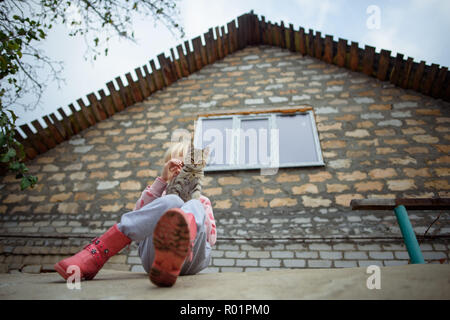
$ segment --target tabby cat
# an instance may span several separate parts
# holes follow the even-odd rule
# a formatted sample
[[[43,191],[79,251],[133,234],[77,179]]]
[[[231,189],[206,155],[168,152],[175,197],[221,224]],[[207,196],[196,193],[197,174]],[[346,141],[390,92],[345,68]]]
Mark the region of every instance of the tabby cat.
[[[184,202],[194,199],[199,199],[201,194],[202,182],[204,175],[203,171],[209,154],[209,148],[201,149],[197,149],[191,144],[186,155],[183,157],[184,165],[178,175],[171,180],[167,186],[166,190],[166,194],[177,194]],[[201,155],[201,159],[196,159],[200,157]]]

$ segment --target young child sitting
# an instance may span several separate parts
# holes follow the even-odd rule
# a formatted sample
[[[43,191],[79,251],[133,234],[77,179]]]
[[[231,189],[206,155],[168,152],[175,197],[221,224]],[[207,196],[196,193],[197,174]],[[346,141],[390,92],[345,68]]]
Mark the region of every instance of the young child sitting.
[[[174,194],[165,195],[165,190],[168,184],[180,171],[183,165],[182,159],[188,148],[188,143],[179,142],[172,145],[165,153],[162,173],[151,186],[147,186],[136,203],[134,210],[122,215],[120,223],[116,224],[106,231],[101,237],[95,238],[78,253],[71,257],[62,260],[54,265],[55,270],[66,280],[71,274],[67,273],[69,266],[78,266],[81,272],[81,278],[87,280],[93,279],[109,258],[113,256],[134,240],[138,243],[140,256],[144,270],[148,273],[151,281],[158,286],[172,286],[179,275],[186,275],[195,274],[208,267],[211,255],[211,249],[216,241],[216,229],[211,202],[208,198],[202,195],[199,199],[193,199],[185,202],[178,196]]]

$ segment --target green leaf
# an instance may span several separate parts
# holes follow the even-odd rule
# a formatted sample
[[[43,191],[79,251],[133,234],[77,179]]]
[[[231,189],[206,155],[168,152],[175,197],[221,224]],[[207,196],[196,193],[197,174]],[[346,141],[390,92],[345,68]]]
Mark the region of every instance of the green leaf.
[[[15,150],[11,148],[12,149],[8,149],[8,152],[4,154],[3,155],[0,160],[0,162],[9,162],[11,158],[15,157],[16,153],[16,151]]]
[[[6,137],[6,135],[4,133],[0,132],[0,148],[2,148],[7,140]]]
[[[13,124],[16,122],[17,118],[16,114],[11,110],[7,110],[9,113],[10,111],[11,116],[13,120]]]
[[[25,177],[22,177],[20,185],[22,191],[26,189],[32,185],[31,181],[29,180],[27,176],[23,176]]]

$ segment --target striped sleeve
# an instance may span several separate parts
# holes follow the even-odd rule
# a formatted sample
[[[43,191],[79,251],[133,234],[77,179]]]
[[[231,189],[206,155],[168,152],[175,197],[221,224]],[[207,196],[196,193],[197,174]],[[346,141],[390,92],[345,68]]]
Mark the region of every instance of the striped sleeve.
[[[167,184],[161,177],[157,177],[153,184],[149,186],[146,187],[143,191],[140,197],[137,201],[135,205],[134,211],[141,209],[144,206],[151,202],[157,198],[161,197],[161,196],[167,185]]]

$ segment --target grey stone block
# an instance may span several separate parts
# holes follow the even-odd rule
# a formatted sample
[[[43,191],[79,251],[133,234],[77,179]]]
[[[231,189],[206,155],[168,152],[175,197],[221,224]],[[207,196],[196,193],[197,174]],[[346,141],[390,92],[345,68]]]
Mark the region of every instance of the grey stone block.
[[[342,261],[338,260],[334,262],[335,266],[335,267],[340,268],[345,268],[356,267],[358,266],[357,261]]]
[[[263,267],[280,267],[281,263],[281,260],[279,259],[261,259],[260,262],[260,266]]]
[[[325,251],[321,251],[320,253],[320,257],[323,259],[329,259],[333,260],[338,259],[342,259],[342,252]]]
[[[393,259],[394,257],[392,252],[379,252],[375,251],[377,252],[369,252],[369,257],[375,259],[382,259],[384,260],[389,259]]]
[[[236,266],[249,267],[256,267],[258,264],[258,260],[252,259],[237,259],[236,262]]]
[[[294,257],[294,253],[290,251],[272,251],[271,253],[273,258],[292,258]]]
[[[383,262],[382,261],[372,260],[360,260],[359,262],[358,260],[359,267],[367,267],[371,265],[383,266]]]
[[[133,267],[132,265],[131,272],[144,272],[145,274],[145,270],[142,265],[134,265]]]
[[[304,268],[306,265],[306,260],[298,259],[284,259],[283,262],[284,266],[290,268]]]
[[[270,252],[266,251],[249,251],[248,254],[249,257],[252,258],[270,258]]]
[[[331,245],[318,243],[313,243],[309,245],[309,249],[312,250],[330,250],[332,249]]]
[[[367,259],[368,257],[367,253],[366,252],[356,251],[351,251],[347,252],[344,252],[344,258],[347,259],[352,259],[350,260],[357,259]]]
[[[213,265],[216,266],[234,266],[235,262],[235,259],[228,259],[218,258],[214,258],[213,261]]]
[[[332,264],[333,263],[329,260],[308,260],[308,267],[315,268],[330,268]]]
[[[27,265],[22,268],[21,272],[28,273],[39,274],[41,272],[42,266],[40,265]]]
[[[296,252],[295,254],[296,258],[300,258],[311,259],[318,258],[318,252],[312,251],[305,251],[303,252]]]

